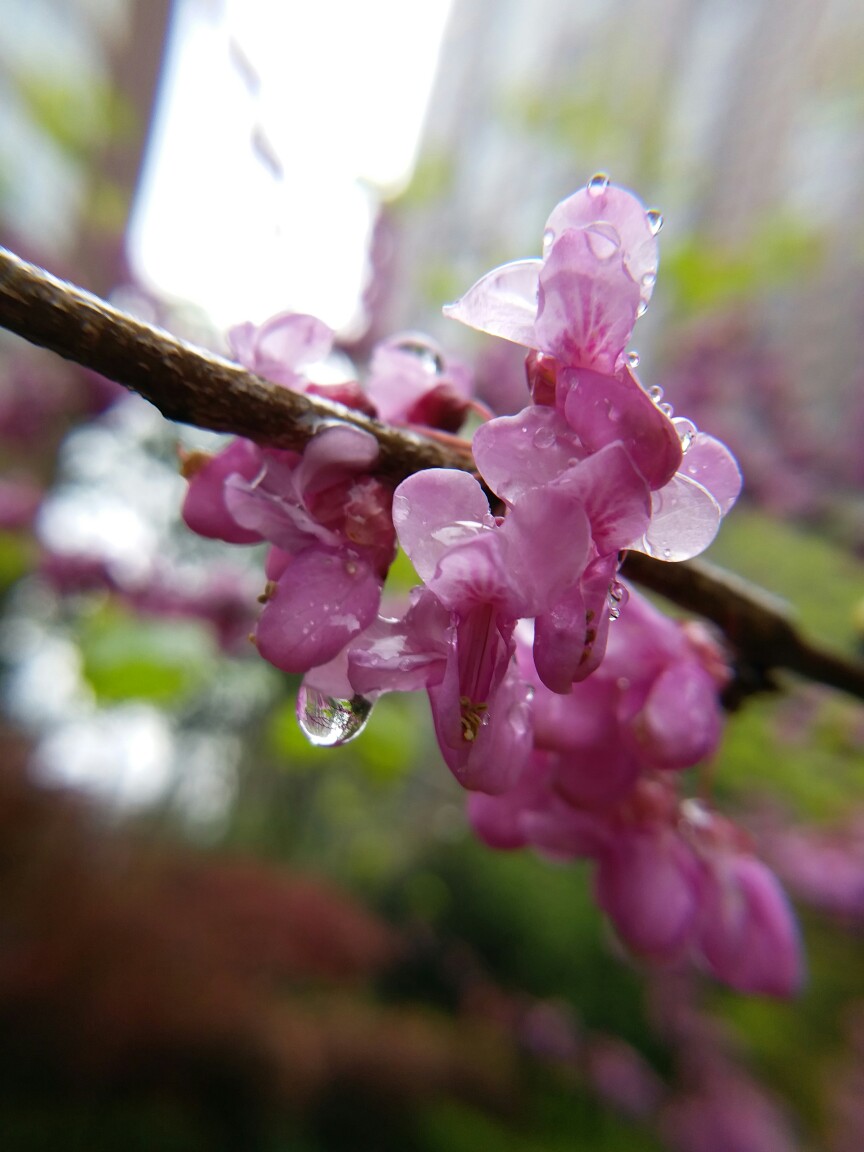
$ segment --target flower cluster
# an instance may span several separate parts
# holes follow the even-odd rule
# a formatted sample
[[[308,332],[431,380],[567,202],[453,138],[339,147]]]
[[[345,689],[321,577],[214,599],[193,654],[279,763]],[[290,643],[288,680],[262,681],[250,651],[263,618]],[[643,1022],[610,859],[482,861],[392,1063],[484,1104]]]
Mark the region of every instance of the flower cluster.
[[[598,899],[632,951],[670,963],[687,956],[741,990],[789,993],[799,980],[797,937],[782,891],[731,824],[678,795],[680,772],[715,752],[721,729],[719,698],[726,674],[721,652],[706,634],[671,623],[625,587],[617,577],[622,552],[633,548],[670,562],[695,556],[709,544],[740,489],[740,473],[727,448],[661,403],[661,390],[643,388],[627,343],[656,283],[659,216],[601,176],[554,208],[545,228],[542,256],[493,269],[444,312],[459,322],[525,346],[529,404],[519,413],[482,422],[471,442],[480,480],[462,471],[434,468],[414,474],[392,491],[374,475],[378,448],[372,436],[350,426],[327,427],[299,455],[235,441],[217,457],[186,462],[191,484],[183,515],[197,531],[237,542],[269,541],[264,607],[254,636],[261,653],[280,668],[305,675],[297,703],[301,725],[318,744],[340,743],[360,731],[377,696],[392,690],[427,691],[441,753],[457,780],[471,792],[470,819],[481,838],[498,847],[530,845],[555,856],[595,861]],[[331,349],[332,333],[312,317],[280,316],[258,328],[246,325],[232,333],[235,354],[246,366],[288,387],[329,395],[391,421],[455,430],[471,405],[469,374],[419,337],[400,338],[375,349],[366,384],[315,385],[313,368]],[[381,590],[397,539],[421,579],[399,616],[379,615]]]
[[[254,640],[264,658],[283,670],[301,674],[332,659],[376,619],[384,580],[396,551],[391,511],[393,488],[373,475],[379,450],[374,436],[356,427],[334,423],[317,434],[303,452],[262,448],[246,439],[235,439],[216,456],[188,453],[182,463],[189,484],[182,514],[188,526],[201,535],[239,544],[270,543],[265,566],[267,582]],[[471,406],[469,372],[459,363],[448,364],[433,343],[413,336],[388,342],[377,350],[365,391],[356,381],[318,382],[315,372],[332,351],[334,332],[314,316],[285,313],[258,327],[244,323],[228,333],[235,356],[247,368],[293,390],[319,395],[395,423],[412,423],[420,413],[426,425],[457,428]]]

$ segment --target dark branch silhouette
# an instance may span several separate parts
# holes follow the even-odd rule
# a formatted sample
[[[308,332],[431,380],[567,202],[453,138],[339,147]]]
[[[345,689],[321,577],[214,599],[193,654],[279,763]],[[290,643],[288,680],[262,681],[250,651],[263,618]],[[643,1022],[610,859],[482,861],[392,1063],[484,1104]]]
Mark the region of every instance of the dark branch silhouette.
[[[429,466],[475,470],[469,444],[439,440],[382,424],[348,408],[295,392],[251,374],[237,364],[186,343],[161,330],[118,311],[99,298],[54,277],[0,247],[0,325],[28,340],[116,381],[154,404],[167,419],[248,438],[262,445],[300,450],[320,429],[335,421],[349,423],[375,436],[380,450],[378,473],[394,482]],[[629,553],[622,573],[680,606],[717,624],[738,656],[738,697],[774,686],[770,675],[775,669],[791,671],[864,699],[864,666],[817,646],[799,634],[787,609],[773,597],[733,575],[700,561],[667,564],[638,553]]]

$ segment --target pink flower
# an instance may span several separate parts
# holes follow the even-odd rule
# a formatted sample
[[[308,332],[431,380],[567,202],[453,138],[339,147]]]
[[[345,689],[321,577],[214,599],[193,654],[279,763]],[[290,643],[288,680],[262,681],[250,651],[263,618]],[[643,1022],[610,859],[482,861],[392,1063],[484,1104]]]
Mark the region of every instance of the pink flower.
[[[259,326],[246,322],[231,328],[227,336],[235,358],[251,372],[297,391],[304,391],[307,380],[305,370],[325,360],[332,351],[334,331],[321,320],[311,315],[287,312],[273,316]]]
[[[274,545],[267,558],[268,589],[254,638],[263,657],[287,672],[302,672],[329,661],[376,617],[383,582],[394,552],[390,488],[368,474],[378,458],[378,444],[370,434],[346,425],[335,425],[317,434],[302,453],[257,448],[245,440],[236,440],[192,474],[184,508],[185,521],[198,532],[239,543],[266,541]]]
[[[544,258],[517,261],[490,271],[459,300],[444,309],[445,314],[470,326],[551,355],[561,364],[613,373],[639,315],[651,294],[657,271],[656,214],[648,213],[634,195],[601,179],[561,202],[549,216],[544,234]]]

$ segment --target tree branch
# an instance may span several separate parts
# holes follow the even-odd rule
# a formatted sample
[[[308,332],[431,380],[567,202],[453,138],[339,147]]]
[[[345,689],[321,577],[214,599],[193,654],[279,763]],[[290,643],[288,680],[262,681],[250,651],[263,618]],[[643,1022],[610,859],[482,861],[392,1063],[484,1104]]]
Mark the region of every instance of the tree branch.
[[[322,428],[335,421],[349,423],[376,437],[380,450],[378,473],[395,482],[426,467],[448,467],[475,470],[469,444],[445,443],[376,422],[351,409],[289,390],[255,376],[236,364],[195,347],[115,309],[102,300],[27,263],[0,246],[0,325],[28,340],[118,382],[151,402],[169,419],[244,437],[263,445],[300,450]],[[787,669],[864,699],[864,666],[816,646],[798,634],[786,607],[768,594],[704,562],[666,563],[632,552],[626,557],[623,574],[719,626],[739,656],[740,694],[770,687],[772,669]]]
[[[432,467],[474,468],[469,444],[446,445],[407,431],[386,426],[344,406],[298,393],[251,374],[239,365],[192,346],[166,332],[120,312],[96,296],[56,278],[0,247],[0,325],[29,341],[110,378],[152,402],[168,419],[216,431],[242,436],[266,446],[301,450],[320,429],[335,420],[353,425],[375,436],[380,450],[378,472],[396,482],[419,470]]]

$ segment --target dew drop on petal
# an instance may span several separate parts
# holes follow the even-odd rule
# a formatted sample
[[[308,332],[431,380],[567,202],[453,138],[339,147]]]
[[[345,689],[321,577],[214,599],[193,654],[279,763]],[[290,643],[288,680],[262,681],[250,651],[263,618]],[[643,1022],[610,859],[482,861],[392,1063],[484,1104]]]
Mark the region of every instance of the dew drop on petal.
[[[683,417],[676,417],[673,422],[681,444],[682,452],[685,453],[689,450],[698,431],[696,426],[690,419]]]
[[[663,225],[663,216],[657,209],[651,209],[646,212],[646,219],[651,233],[656,236],[660,231]]]
[[[553,447],[557,439],[556,434],[552,428],[540,426],[534,433],[532,440],[534,446],[538,449],[543,450]]]
[[[659,403],[658,406],[659,410],[670,419],[674,415],[674,410],[673,406],[669,403]]]
[[[591,177],[587,184],[588,193],[593,196],[599,196],[603,194],[609,186],[610,178],[606,173],[598,172]]]
[[[626,359],[628,364],[631,369],[634,369],[638,367],[640,362],[640,357],[638,352],[634,350],[627,352]]]
[[[643,287],[648,288],[653,288],[656,282],[656,274],[651,272],[643,274],[641,281]]]
[[[555,233],[553,229],[546,229],[543,235],[543,244],[542,248],[543,256],[547,256],[555,239]]]
[[[420,362],[423,368],[431,375],[437,376],[443,374],[445,370],[445,362],[443,357],[434,345],[420,337],[409,336],[397,342],[395,346],[398,350],[415,356]]]
[[[365,726],[372,711],[372,702],[360,695],[355,695],[349,699],[339,699],[328,696],[313,688],[301,686],[297,700],[297,718],[301,729],[309,741],[315,746],[332,747],[343,745],[359,735]]]
[[[637,318],[640,318],[646,314],[648,305],[644,300],[640,300],[636,312]]]
[[[664,391],[662,387],[658,385],[654,385],[648,389],[648,395],[656,405],[663,399]]]

